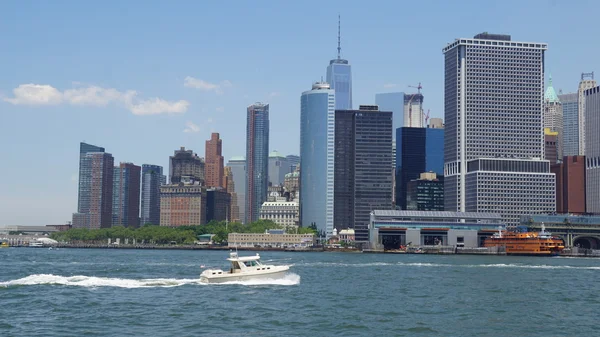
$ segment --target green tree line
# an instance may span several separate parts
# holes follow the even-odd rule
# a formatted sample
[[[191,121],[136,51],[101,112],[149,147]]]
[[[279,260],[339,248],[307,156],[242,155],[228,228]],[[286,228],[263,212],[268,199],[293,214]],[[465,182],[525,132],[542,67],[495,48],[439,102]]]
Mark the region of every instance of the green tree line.
[[[208,234],[216,234],[213,238],[213,242],[218,243],[222,243],[226,242],[229,233],[263,233],[269,229],[283,229],[283,226],[277,224],[269,220],[259,220],[246,225],[239,223],[227,223],[224,221],[212,221],[204,225],[192,226],[169,227],[147,224],[139,228],[132,228],[120,226],[98,229],[72,229],[62,232],[53,233],[50,237],[60,242],[79,242],[94,243],[107,242],[108,239],[135,240],[139,243],[166,244],[173,242],[180,244],[193,244],[199,235]],[[312,234],[317,232],[312,228],[299,228],[294,230],[288,230],[287,233],[298,234]]]

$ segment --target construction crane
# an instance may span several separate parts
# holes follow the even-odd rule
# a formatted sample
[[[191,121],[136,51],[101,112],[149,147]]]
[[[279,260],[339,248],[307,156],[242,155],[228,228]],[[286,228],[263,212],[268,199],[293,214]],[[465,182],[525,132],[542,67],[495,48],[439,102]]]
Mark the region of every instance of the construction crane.
[[[429,108],[426,114],[424,114],[425,123],[426,127],[430,116],[430,111]]]
[[[420,90],[422,89],[421,83],[419,82],[418,86],[407,85],[409,86],[407,87],[417,88],[418,90],[418,92],[411,95],[411,96],[408,103],[409,109],[409,127],[413,127],[412,124],[412,104],[411,104],[414,97],[418,94],[420,95],[421,94]],[[423,115],[423,111],[420,111],[421,115]]]

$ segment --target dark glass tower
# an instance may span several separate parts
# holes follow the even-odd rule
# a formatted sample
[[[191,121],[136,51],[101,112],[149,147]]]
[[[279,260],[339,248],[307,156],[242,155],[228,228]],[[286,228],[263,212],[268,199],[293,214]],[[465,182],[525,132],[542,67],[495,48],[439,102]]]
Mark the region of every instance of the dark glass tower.
[[[143,163],[142,168],[141,206],[141,225],[144,225],[148,223],[156,225],[160,224],[160,186],[166,184],[166,177],[163,173],[163,166],[144,164]]]
[[[247,108],[247,130],[246,149],[247,167],[246,210],[245,215],[247,224],[248,223],[258,220],[261,204],[266,201],[268,185],[268,166],[269,144],[269,104],[255,103]]]

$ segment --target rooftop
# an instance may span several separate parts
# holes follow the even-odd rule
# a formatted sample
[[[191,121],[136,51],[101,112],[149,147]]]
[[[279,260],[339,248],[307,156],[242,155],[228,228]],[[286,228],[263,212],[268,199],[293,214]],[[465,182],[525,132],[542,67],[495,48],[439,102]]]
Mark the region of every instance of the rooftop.
[[[461,212],[439,211],[423,211],[401,210],[374,210],[372,214],[376,217],[399,218],[419,218],[442,219],[471,219],[502,220],[501,215],[497,213],[477,212]]]
[[[277,157],[278,158],[285,158],[285,156],[280,153],[276,150],[273,151],[269,154],[269,158],[273,158]]]
[[[552,84],[552,77],[550,74],[549,79],[549,84],[544,96],[544,100],[547,102],[552,103],[560,103],[560,100],[555,91]]]

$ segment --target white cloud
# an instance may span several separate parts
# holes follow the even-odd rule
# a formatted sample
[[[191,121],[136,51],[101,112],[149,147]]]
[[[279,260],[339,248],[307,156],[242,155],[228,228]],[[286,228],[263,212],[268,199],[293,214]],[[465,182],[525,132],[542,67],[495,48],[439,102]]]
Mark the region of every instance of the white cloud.
[[[136,91],[132,90],[121,92],[113,88],[104,88],[92,85],[88,86],[80,86],[73,89],[68,89],[63,92],[49,85],[27,84],[23,84],[13,90],[14,98],[4,98],[5,101],[15,105],[49,105],[68,104],[82,106],[105,106],[109,104],[114,103],[122,105],[136,115],[152,115],[165,113],[169,114],[186,112],[190,104],[186,100],[172,101],[168,101],[158,98],[140,99]]]
[[[223,107],[217,107],[216,110],[218,112],[224,112],[225,110],[225,108]]]
[[[232,84],[229,80],[225,80],[218,84],[209,82],[189,76],[184,79],[184,86],[187,87],[198,89],[202,91],[213,91],[218,94],[222,94],[224,88],[232,87]]]
[[[386,83],[388,84],[384,84],[383,87],[386,88],[392,88],[397,86],[397,84],[393,83]]]
[[[186,128],[183,131],[183,132],[188,133],[196,133],[200,131],[200,127],[197,125],[190,121],[189,120],[186,124]]]

